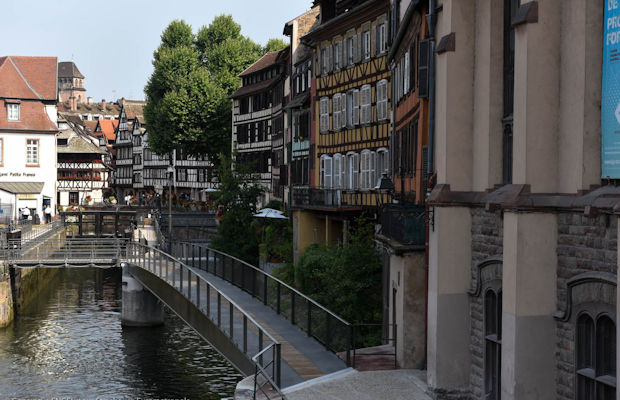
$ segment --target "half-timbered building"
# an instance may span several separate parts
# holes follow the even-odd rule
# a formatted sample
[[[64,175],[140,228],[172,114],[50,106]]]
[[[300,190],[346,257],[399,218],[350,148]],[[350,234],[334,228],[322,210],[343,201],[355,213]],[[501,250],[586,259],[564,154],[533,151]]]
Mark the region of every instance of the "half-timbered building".
[[[116,168],[114,172],[113,184],[119,200],[124,198],[127,194],[135,195],[134,184],[135,177],[134,174],[134,126],[137,122],[139,132],[140,126],[144,122],[142,109],[147,102],[141,101],[123,100],[121,103],[121,109],[119,115],[119,122],[116,134],[116,141],[113,147],[115,151],[115,164]],[[139,178],[141,180],[141,171]],[[140,164],[140,171],[142,169]]]
[[[311,110],[312,100],[311,93],[312,71],[312,48],[300,42],[300,38],[311,30],[318,22],[319,7],[315,6],[310,10],[285,24],[283,33],[290,38],[291,59],[290,86],[290,101],[286,106],[289,118],[288,131],[288,141],[291,145],[290,157],[287,161],[289,179],[288,190],[292,193],[303,193],[308,191],[310,180],[310,170],[311,160],[310,147],[311,125]]]
[[[57,203],[61,206],[77,205],[79,204],[86,205],[102,201],[104,190],[108,188],[108,182],[109,168],[104,164],[106,152],[99,147],[96,138],[81,134],[72,129],[60,131],[56,138],[57,146]]]
[[[314,137],[310,145],[313,150],[314,175],[309,189],[294,191],[293,218],[296,255],[313,243],[333,243],[343,240],[349,221],[364,212],[373,217],[385,195],[377,193],[374,189],[382,172],[389,170],[390,122],[390,73],[386,59],[388,51],[388,23],[389,1],[344,1],[318,1],[314,3],[320,7],[320,24],[302,38],[302,42],[312,47],[314,55],[313,102]]]
[[[239,75],[242,81],[241,88],[232,94],[233,104],[232,149],[237,152],[237,162],[248,166],[256,173],[260,184],[267,190],[260,203],[265,204],[273,197],[277,198],[278,194],[273,195],[272,171],[276,172],[279,180],[279,167],[274,169],[274,163],[272,143],[273,122],[274,112],[278,113],[281,109],[284,96],[284,81],[286,77],[286,62],[288,58],[289,49],[267,53]],[[276,150],[283,160],[283,140],[281,145],[279,140],[283,138],[283,126],[282,133],[276,143]]]

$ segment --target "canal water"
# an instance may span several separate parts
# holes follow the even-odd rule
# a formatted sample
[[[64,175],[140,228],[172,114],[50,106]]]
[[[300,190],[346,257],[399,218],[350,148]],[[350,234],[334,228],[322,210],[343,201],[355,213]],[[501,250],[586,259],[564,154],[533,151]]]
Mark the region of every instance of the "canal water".
[[[89,269],[62,269],[37,298],[10,327],[0,330],[0,398],[176,398],[199,399],[231,399],[236,383],[243,378],[231,365],[176,316],[167,311],[165,325],[155,328],[122,328],[120,320],[121,298],[121,269]]]

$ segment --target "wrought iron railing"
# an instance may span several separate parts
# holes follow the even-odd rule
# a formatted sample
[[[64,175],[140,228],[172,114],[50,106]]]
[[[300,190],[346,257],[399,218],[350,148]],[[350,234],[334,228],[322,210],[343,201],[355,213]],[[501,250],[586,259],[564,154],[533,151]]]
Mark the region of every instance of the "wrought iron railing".
[[[391,195],[386,193],[378,193],[372,190],[350,189],[320,188],[298,187],[293,187],[293,205],[298,206],[351,207],[376,207],[383,203],[391,202]]]
[[[187,243],[174,243],[171,252],[181,260],[194,267],[208,272],[229,282],[245,291],[258,299],[315,339],[331,352],[344,354],[344,360],[347,366],[351,365],[352,335],[352,325],[348,322],[312,299],[285,283],[262,270],[230,255],[210,248],[205,244]]]
[[[427,212],[423,206],[410,206],[398,204],[385,204],[381,210],[381,234],[404,245],[425,245],[426,236],[425,233],[427,216]]]
[[[283,398],[280,388],[281,380],[281,344],[260,324],[231,299],[206,280],[199,271],[190,264],[159,249],[136,242],[129,242],[128,246],[127,257],[128,262],[152,273],[173,287],[217,325],[255,365],[255,380],[261,386],[260,390],[264,393],[274,393]],[[235,323],[242,327],[240,332],[235,329]]]

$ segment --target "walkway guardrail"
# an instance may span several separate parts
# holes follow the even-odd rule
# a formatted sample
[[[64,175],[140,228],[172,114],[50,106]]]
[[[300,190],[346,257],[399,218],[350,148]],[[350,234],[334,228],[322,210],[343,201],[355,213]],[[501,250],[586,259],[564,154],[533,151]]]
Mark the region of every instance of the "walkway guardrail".
[[[268,331],[231,299],[210,283],[192,266],[159,249],[138,242],[129,242],[127,249],[127,261],[152,273],[173,287],[217,325],[219,329],[228,336],[255,366],[255,381],[268,382],[262,384],[260,390],[265,394],[271,392],[276,393],[280,397],[284,397],[280,391],[281,377],[281,344]],[[271,390],[264,390],[267,383]]]
[[[99,239],[65,237],[61,238],[50,238],[46,236],[33,239],[24,243],[21,239],[8,240],[7,248],[0,250],[3,259],[11,265],[24,266],[44,266],[48,267],[71,266],[108,266],[118,264],[120,259],[125,258],[128,240],[120,238],[97,238]]]
[[[206,271],[231,283],[257,298],[298,327],[314,338],[327,349],[335,354],[345,354],[345,361],[347,366],[351,366],[352,336],[352,325],[317,302],[285,283],[262,270],[230,255],[210,248],[203,244],[181,242],[173,245],[172,253],[191,266]]]

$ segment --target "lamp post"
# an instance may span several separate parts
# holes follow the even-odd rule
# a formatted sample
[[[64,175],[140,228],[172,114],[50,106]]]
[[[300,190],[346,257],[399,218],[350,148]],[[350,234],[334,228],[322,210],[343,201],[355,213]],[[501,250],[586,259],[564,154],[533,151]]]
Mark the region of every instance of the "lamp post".
[[[172,188],[174,180],[174,167],[171,165],[167,167],[167,171],[169,182],[168,205],[168,226],[169,230],[168,231],[168,236],[169,242],[171,245],[172,231],[172,219],[171,215],[172,207]],[[169,252],[171,249],[169,245]]]

